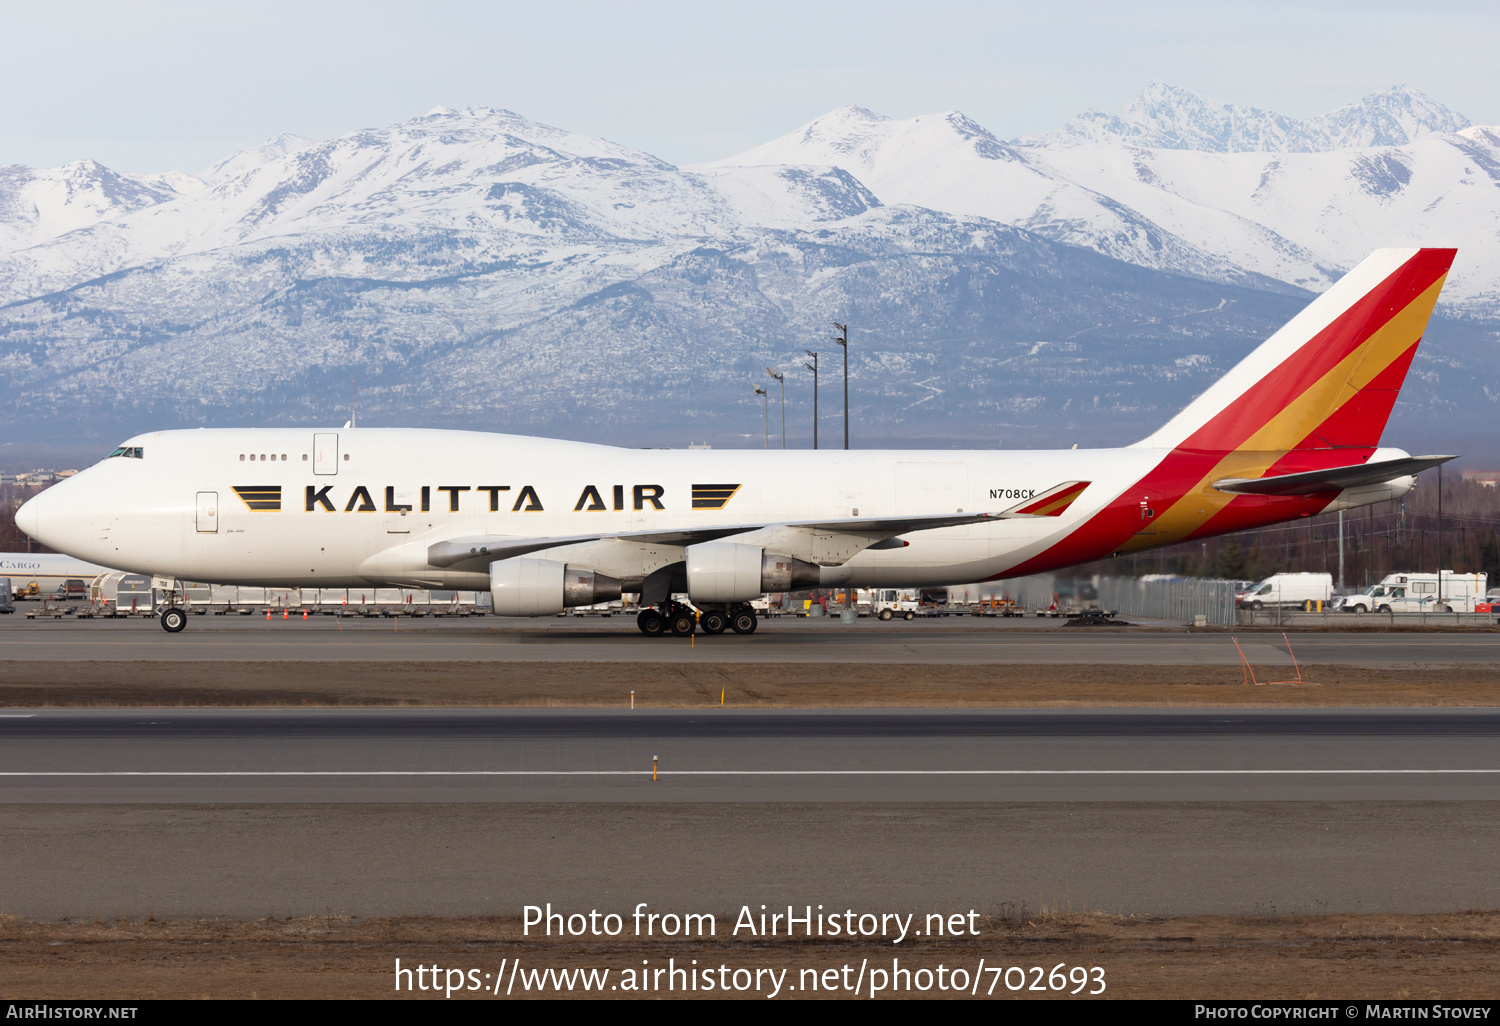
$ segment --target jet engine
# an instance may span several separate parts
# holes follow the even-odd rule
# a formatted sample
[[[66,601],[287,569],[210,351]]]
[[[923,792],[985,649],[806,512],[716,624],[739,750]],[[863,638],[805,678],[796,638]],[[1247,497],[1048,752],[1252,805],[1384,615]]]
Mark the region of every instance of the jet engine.
[[[695,603],[724,603],[749,601],[769,592],[781,592],[816,586],[820,583],[820,568],[812,563],[787,555],[767,552],[760,547],[729,542],[708,542],[686,547],[686,571],[689,598]]]
[[[498,561],[490,564],[490,587],[496,616],[553,616],[565,608],[614,600],[621,596],[621,581],[590,571],[579,569],[552,560],[518,557]]]

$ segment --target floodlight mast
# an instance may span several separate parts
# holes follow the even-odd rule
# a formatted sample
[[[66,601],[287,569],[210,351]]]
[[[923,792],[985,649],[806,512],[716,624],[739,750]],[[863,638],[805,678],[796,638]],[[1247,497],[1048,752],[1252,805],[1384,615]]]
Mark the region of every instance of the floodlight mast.
[[[786,449],[785,412],[784,375],[785,374],[767,366],[766,371],[769,376],[781,384],[781,423],[782,449]]]
[[[803,351],[812,358],[812,363],[803,365],[813,372],[814,398],[814,434],[813,439],[815,451],[819,447],[818,440],[818,418],[819,414],[818,407],[819,402],[818,395],[819,382],[818,377],[818,352],[807,350]]]
[[[768,405],[768,394],[766,390],[755,384],[754,389],[754,394],[764,397],[764,414],[765,418],[764,439],[764,448],[769,449],[769,428]]]
[[[848,331],[847,324],[832,322],[834,327],[841,333],[832,340],[843,349],[844,407],[844,450],[849,449],[849,411],[848,388]]]

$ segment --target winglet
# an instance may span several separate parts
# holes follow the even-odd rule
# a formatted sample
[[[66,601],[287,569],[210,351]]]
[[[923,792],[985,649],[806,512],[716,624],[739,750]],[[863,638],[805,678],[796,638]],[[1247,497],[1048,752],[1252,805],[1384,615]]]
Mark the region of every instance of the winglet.
[[[1060,516],[1083,492],[1092,483],[1088,481],[1070,481],[1056,486],[1019,504],[1004,511],[1001,515],[1009,517],[1030,516]]]

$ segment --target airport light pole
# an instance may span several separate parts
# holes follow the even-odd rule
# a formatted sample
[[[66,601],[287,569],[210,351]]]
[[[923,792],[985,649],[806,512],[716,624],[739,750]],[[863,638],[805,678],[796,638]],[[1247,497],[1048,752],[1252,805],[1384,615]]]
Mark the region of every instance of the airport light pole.
[[[780,383],[781,387],[781,449],[786,449],[785,414],[784,375],[785,374],[767,366],[766,371],[769,376]]]
[[[765,428],[764,443],[764,448],[769,449],[769,441],[768,391],[757,385],[754,388],[754,394],[762,396],[764,401]]]
[[[1442,504],[1443,496],[1442,484],[1443,468],[1439,463],[1437,478],[1438,491],[1437,500],[1437,605],[1441,606],[1443,602],[1443,582],[1442,578],[1443,566],[1443,508]]]
[[[848,389],[848,343],[847,324],[841,324],[833,321],[833,326],[841,333],[832,340],[843,349],[844,433],[844,450],[849,449],[849,412]]]
[[[814,386],[814,449],[818,449],[818,389],[819,385],[818,376],[818,353],[810,350],[804,350],[812,359],[811,363],[804,363],[804,366],[813,372]]]
[[[1345,570],[1344,549],[1344,510],[1339,510],[1338,516],[1338,589],[1341,593],[1344,589]]]

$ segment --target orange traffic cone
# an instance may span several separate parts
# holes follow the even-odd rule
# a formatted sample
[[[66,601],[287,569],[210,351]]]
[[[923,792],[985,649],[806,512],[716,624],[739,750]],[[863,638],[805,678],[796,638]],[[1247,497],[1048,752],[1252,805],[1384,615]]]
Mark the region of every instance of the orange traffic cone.
[[[267,608],[266,615],[266,620],[269,621],[271,620],[271,610]]]
[[[308,618],[308,613],[304,608],[302,615],[302,618],[305,622]]]
[[[285,609],[283,611],[283,619],[284,621],[289,619],[289,611]]]

